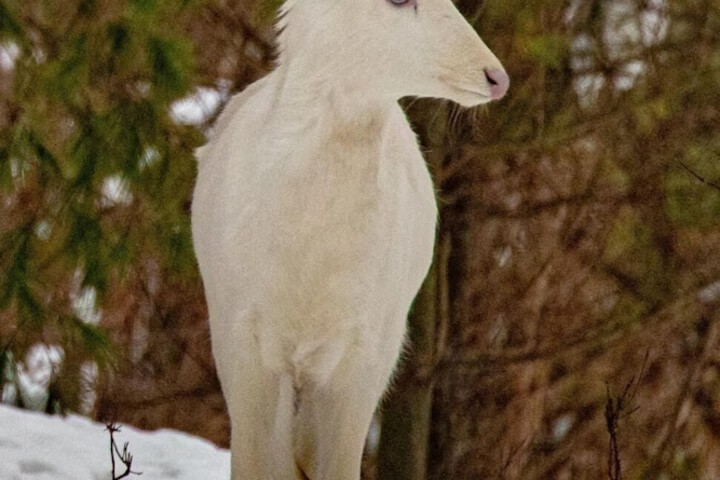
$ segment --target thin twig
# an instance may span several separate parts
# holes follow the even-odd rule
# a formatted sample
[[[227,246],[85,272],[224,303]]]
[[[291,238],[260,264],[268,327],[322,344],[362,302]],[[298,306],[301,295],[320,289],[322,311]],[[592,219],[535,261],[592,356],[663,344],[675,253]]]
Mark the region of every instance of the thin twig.
[[[128,450],[129,442],[124,443],[122,452],[120,451],[114,438],[114,433],[118,432],[122,429],[114,423],[107,423],[106,428],[110,436],[110,451],[112,470],[112,480],[118,480],[133,475],[142,475],[142,472],[136,472],[132,470],[133,455]],[[115,474],[116,466],[115,457],[117,456],[125,466],[125,471],[119,475]]]
[[[635,407],[627,410],[628,406],[631,405],[635,398],[641,381],[644,375],[649,357],[649,349],[645,356],[640,372],[638,376],[633,375],[624,388],[621,394],[615,398],[611,395],[609,386],[606,385],[606,394],[607,398],[604,415],[606,422],[606,427],[609,435],[608,458],[608,480],[622,480],[622,468],[620,452],[618,444],[618,421],[625,418],[639,409],[639,407]]]
[[[678,164],[687,172],[693,177],[697,180],[706,185],[719,191],[720,191],[720,186],[717,182],[708,180],[703,177],[686,165],[685,163],[678,159],[675,159]]]

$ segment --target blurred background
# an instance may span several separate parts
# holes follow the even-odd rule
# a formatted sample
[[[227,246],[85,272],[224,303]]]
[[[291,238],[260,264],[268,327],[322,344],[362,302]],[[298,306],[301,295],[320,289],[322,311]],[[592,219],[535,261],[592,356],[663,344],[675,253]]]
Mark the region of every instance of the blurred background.
[[[460,0],[457,5],[508,69],[512,82],[508,97],[487,107],[468,110],[437,100],[403,100],[422,143],[436,184],[441,213],[434,267],[410,315],[412,345],[368,439],[364,478],[385,480],[462,479],[619,479],[618,465],[624,479],[719,479],[720,471],[720,1],[711,0]],[[190,239],[189,212],[195,173],[194,153],[228,98],[273,68],[276,0],[0,0],[0,387],[3,403],[53,414],[72,412],[152,429],[169,426],[228,446],[228,420],[210,352],[204,298]]]

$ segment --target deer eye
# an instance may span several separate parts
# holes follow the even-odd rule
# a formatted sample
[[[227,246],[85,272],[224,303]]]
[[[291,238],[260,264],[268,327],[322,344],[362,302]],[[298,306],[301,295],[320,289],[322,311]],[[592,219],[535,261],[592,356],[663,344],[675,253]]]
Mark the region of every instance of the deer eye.
[[[399,7],[408,6],[417,6],[417,4],[416,0],[388,0],[388,2],[395,6]]]

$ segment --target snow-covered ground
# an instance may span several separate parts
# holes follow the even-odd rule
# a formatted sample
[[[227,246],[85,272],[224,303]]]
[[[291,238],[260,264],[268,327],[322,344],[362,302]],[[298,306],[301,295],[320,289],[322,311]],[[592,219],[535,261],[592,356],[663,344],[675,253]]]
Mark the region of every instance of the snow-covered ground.
[[[0,405],[0,480],[111,480],[110,439],[104,425],[79,416],[70,416],[62,418]],[[121,424],[122,430],[114,436],[121,452],[124,443],[129,442],[128,451],[134,455],[133,470],[144,474],[125,478],[144,480],[225,480],[229,478],[229,453],[204,440],[183,433],[166,430],[147,433]],[[116,459],[116,474],[122,473],[125,467]]]

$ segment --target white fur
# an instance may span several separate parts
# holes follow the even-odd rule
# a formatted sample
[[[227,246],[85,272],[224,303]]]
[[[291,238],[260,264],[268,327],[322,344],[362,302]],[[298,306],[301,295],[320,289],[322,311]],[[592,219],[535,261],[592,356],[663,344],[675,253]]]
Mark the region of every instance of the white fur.
[[[198,151],[199,173],[193,203],[193,235],[208,302],[214,356],[232,421],[232,480],[289,480],[306,476],[312,480],[358,480],[362,451],[371,416],[393,370],[403,343],[407,311],[431,263],[436,220],[433,186],[414,135],[397,101],[402,95],[442,96],[470,106],[489,100],[490,91],[483,70],[503,68],[448,0],[417,0],[417,6],[394,7],[386,0],[297,0],[285,7],[277,69],[232,99],[219,120],[210,143]]]

